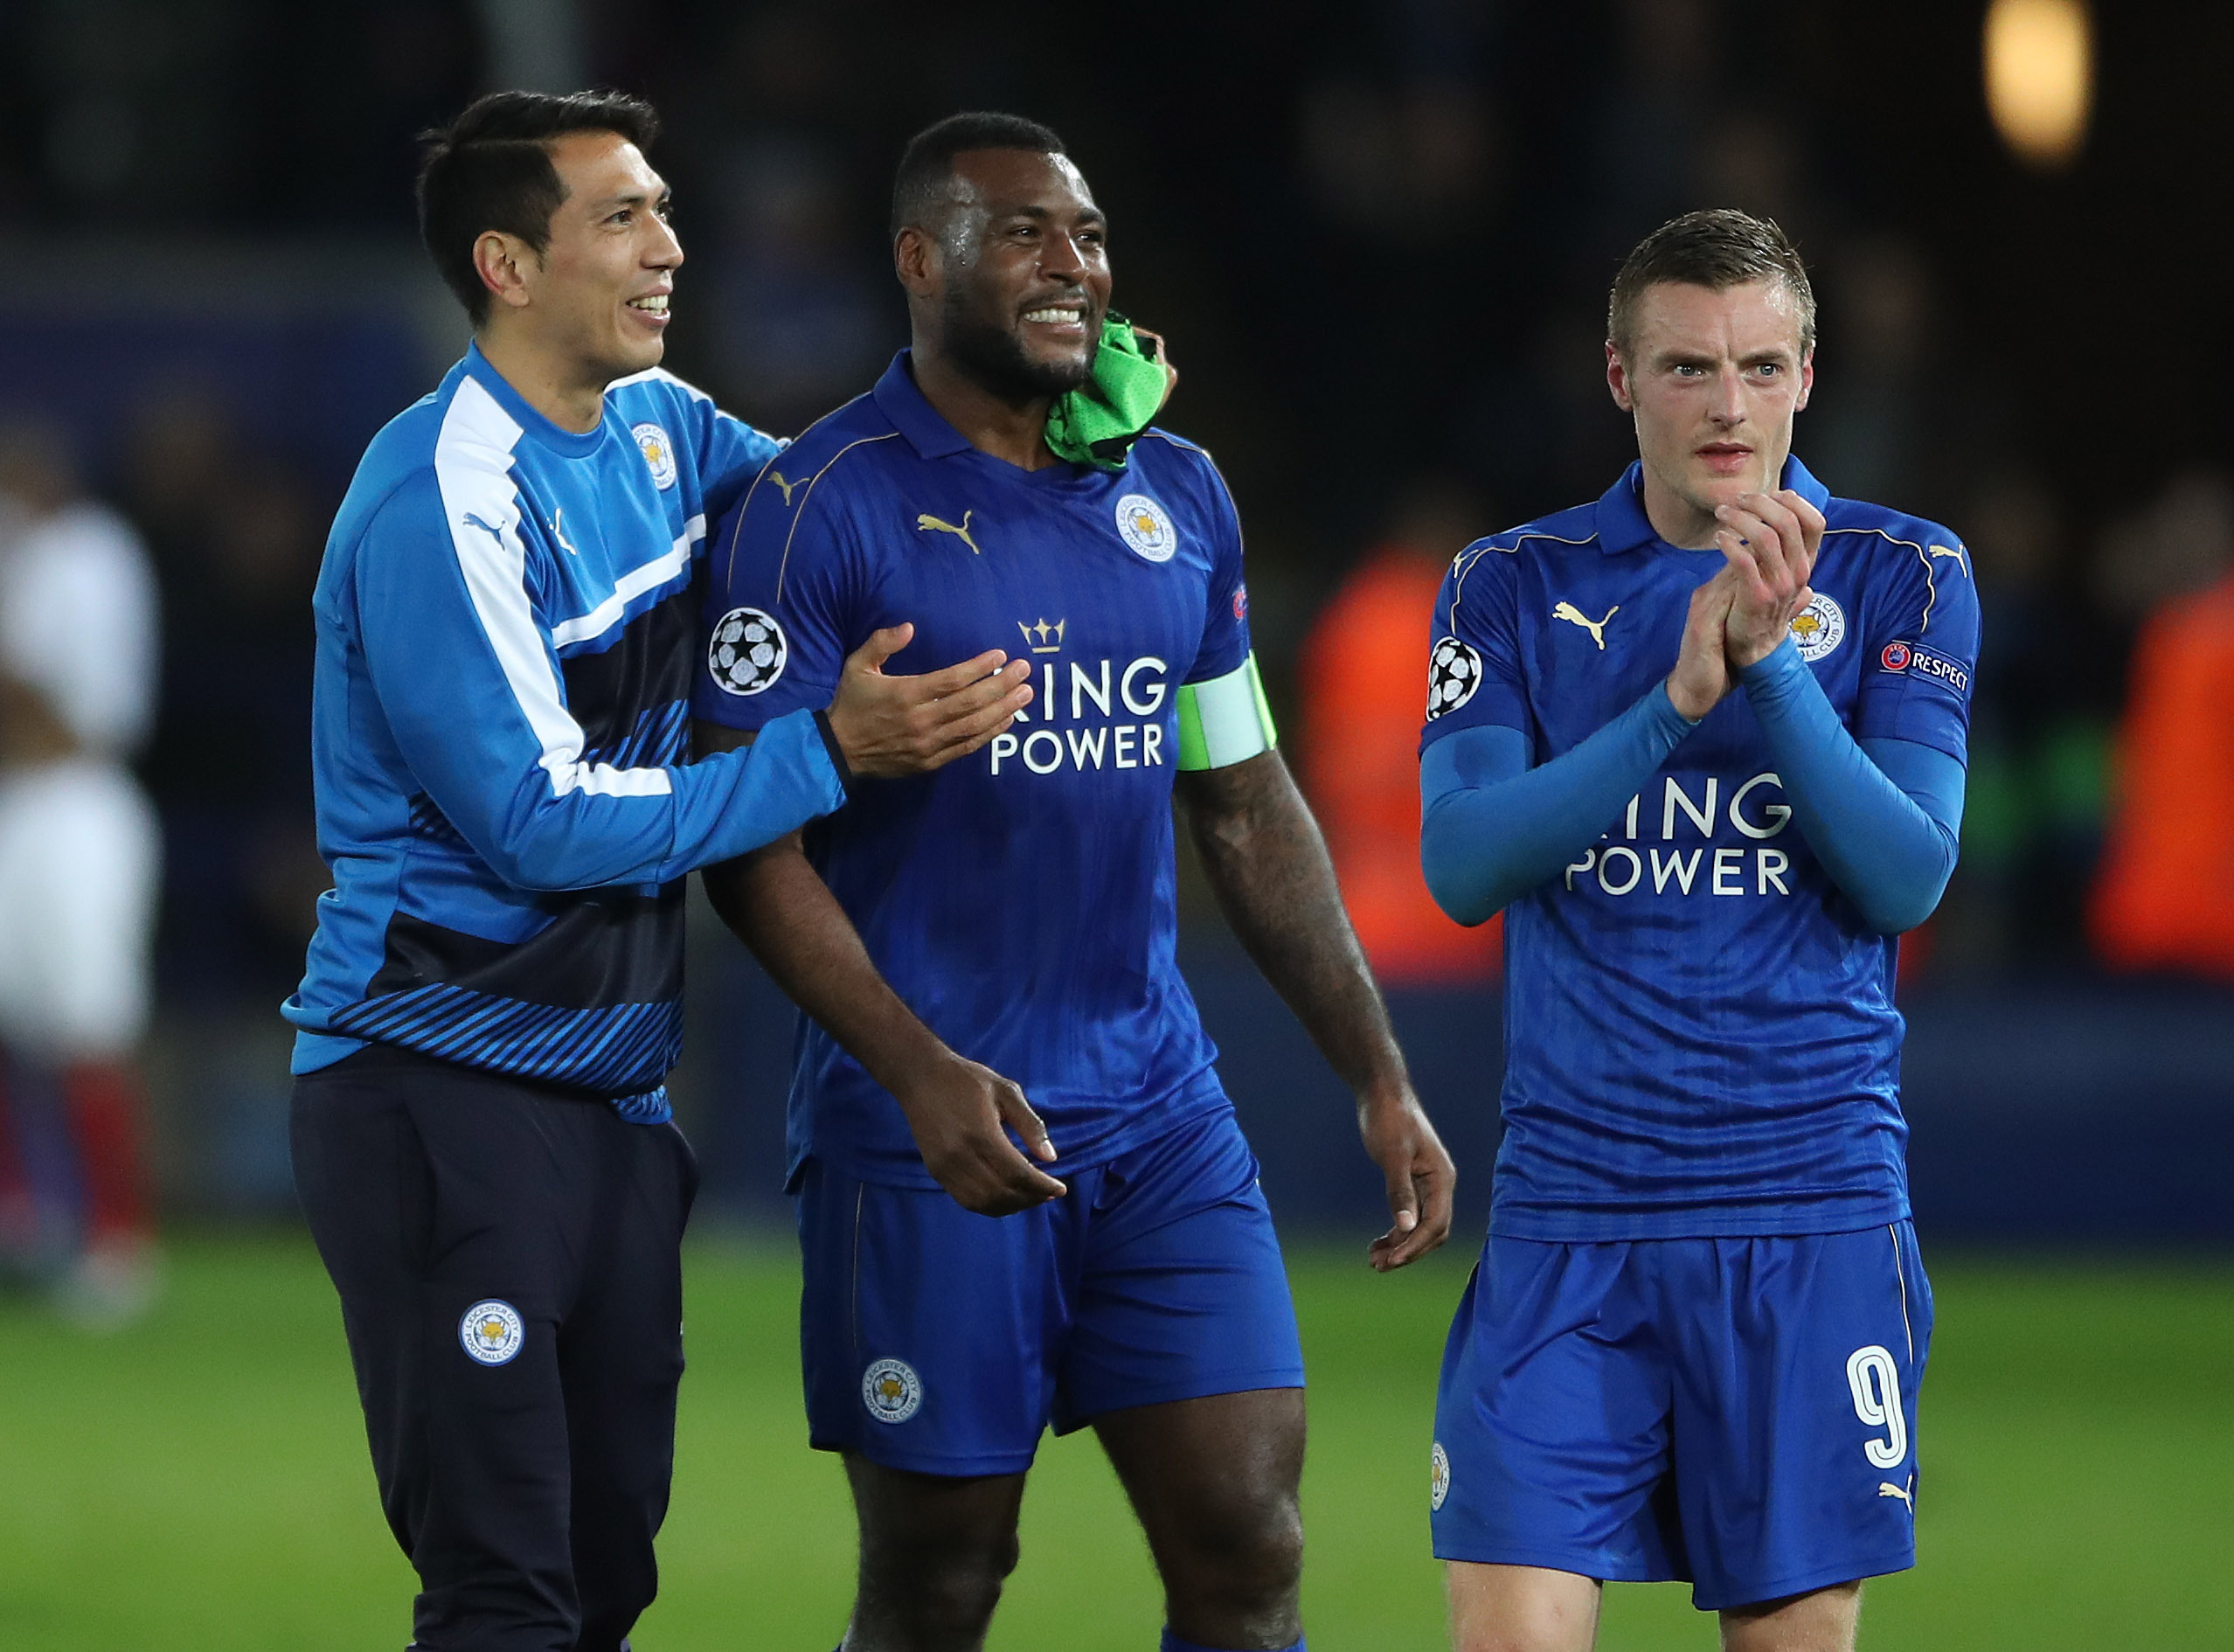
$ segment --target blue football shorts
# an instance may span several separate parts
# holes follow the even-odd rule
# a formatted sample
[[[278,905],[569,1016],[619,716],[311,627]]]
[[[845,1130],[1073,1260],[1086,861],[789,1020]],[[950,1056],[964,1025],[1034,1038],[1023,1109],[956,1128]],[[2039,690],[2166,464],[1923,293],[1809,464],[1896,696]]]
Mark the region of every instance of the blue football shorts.
[[[1439,1387],[1430,1499],[1435,1555],[1446,1559],[1551,1568],[1610,1581],[1690,1580],[1701,1610],[1768,1601],[1913,1565],[1916,1408],[1932,1327],[1932,1295],[1907,1221],[1848,1233],[1799,1237],[1555,1243],[1491,1236],[1464,1295],[1448,1338]]]
[[[1068,1194],[1032,1210],[996,1218],[968,1212],[942,1191],[864,1183],[818,1159],[802,1167],[795,1209],[805,1263],[801,1341],[811,1444],[819,1449],[851,1450],[895,1469],[956,1476],[1023,1472],[1044,1427],[1066,1433],[1111,1411],[1230,1392],[1303,1385],[1302,1356],[1284,1266],[1254,1159],[1229,1109],[1195,1117],[1111,1162],[1063,1176]]]

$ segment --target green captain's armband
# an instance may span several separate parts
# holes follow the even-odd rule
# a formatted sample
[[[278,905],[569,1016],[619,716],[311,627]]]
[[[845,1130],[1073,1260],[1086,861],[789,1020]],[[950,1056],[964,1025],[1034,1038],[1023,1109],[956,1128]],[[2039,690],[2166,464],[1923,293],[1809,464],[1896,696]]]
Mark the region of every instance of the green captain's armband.
[[[1237,669],[1219,677],[1180,686],[1177,696],[1178,769],[1202,770],[1231,766],[1274,747],[1276,734],[1252,651]]]

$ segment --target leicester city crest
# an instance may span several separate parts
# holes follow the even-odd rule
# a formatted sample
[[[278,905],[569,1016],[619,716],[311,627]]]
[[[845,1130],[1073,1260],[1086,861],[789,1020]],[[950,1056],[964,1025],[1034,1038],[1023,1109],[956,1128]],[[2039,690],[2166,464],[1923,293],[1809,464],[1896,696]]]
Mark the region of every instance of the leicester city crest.
[[[652,473],[656,487],[663,491],[672,488],[677,480],[678,472],[672,441],[663,427],[655,422],[642,422],[634,426],[631,433]]]
[[[709,645],[708,665],[714,682],[725,692],[741,697],[758,694],[774,684],[781,676],[787,659],[787,643],[779,622],[767,612],[753,607],[739,607],[725,614],[714,626]]]
[[[459,1336],[461,1347],[469,1357],[486,1367],[509,1364],[518,1353],[524,1339],[524,1326],[522,1315],[511,1304],[500,1299],[486,1299],[469,1306],[460,1321]]]
[[[1431,721],[1465,705],[1478,689],[1482,675],[1482,660],[1478,651],[1455,636],[1447,635],[1436,642],[1431,653],[1426,719]]]
[[[1445,1503],[1450,1489],[1451,1471],[1449,1458],[1444,1446],[1439,1441],[1433,1445],[1431,1454],[1431,1510],[1439,1511]]]
[[[1164,510],[1151,497],[1138,493],[1127,495],[1117,503],[1114,514],[1117,531],[1128,547],[1148,562],[1167,563],[1176,552],[1176,531]]]
[[[1846,628],[1846,619],[1840,606],[1828,596],[1818,592],[1792,621],[1791,630],[1803,661],[1812,663],[1829,655],[1842,641]]]
[[[862,1393],[865,1409],[878,1421],[888,1424],[904,1423],[914,1415],[919,1407],[924,1395],[921,1380],[910,1365],[897,1358],[881,1358],[869,1365],[862,1380]]]

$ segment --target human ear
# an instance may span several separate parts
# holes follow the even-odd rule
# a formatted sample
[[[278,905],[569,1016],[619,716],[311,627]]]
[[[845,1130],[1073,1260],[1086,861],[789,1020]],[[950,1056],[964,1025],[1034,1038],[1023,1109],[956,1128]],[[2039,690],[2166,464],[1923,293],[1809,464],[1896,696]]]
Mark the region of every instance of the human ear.
[[[1625,413],[1634,413],[1634,407],[1625,364],[1613,342],[1608,339],[1605,345],[1606,362],[1606,380],[1611,395],[1617,406]]]
[[[540,271],[541,260],[524,242],[503,232],[483,232],[474,246],[474,265],[484,286],[500,302],[514,309],[524,308],[531,302],[529,270]]]
[[[912,296],[928,296],[935,287],[940,267],[940,253],[932,237],[919,226],[909,226],[902,228],[895,237],[893,253],[895,272],[903,287]]]

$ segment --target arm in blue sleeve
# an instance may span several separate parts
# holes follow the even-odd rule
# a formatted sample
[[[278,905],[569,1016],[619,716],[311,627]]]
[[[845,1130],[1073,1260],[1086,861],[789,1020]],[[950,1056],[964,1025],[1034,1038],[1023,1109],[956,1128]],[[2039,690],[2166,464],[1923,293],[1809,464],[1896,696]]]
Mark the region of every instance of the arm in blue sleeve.
[[[1896,935],[1923,922],[1935,908],[1956,862],[1966,772],[1957,760],[1919,742],[1877,736],[1856,744],[1788,637],[1771,655],[1739,673],[1802,835],[1836,885],[1856,904],[1866,925],[1878,933]]]
[[[568,709],[551,634],[527,593],[519,539],[468,528],[449,532],[443,514],[406,489],[376,515],[358,547],[356,599],[357,640],[382,715],[415,781],[492,871],[517,888],[558,891],[666,881],[769,843],[843,802],[844,787],[812,711],[803,710],[770,724],[755,746],[688,765],[622,767],[590,759],[584,731]]]
[[[1693,725],[1673,707],[1662,684],[1655,686],[1627,711],[1564,754],[1532,769],[1527,767],[1527,738],[1518,730],[1494,725],[1467,730],[1431,745],[1422,755],[1422,864],[1430,892],[1445,912],[1462,925],[1479,925],[1518,896],[1558,874],[1602,833]]]

